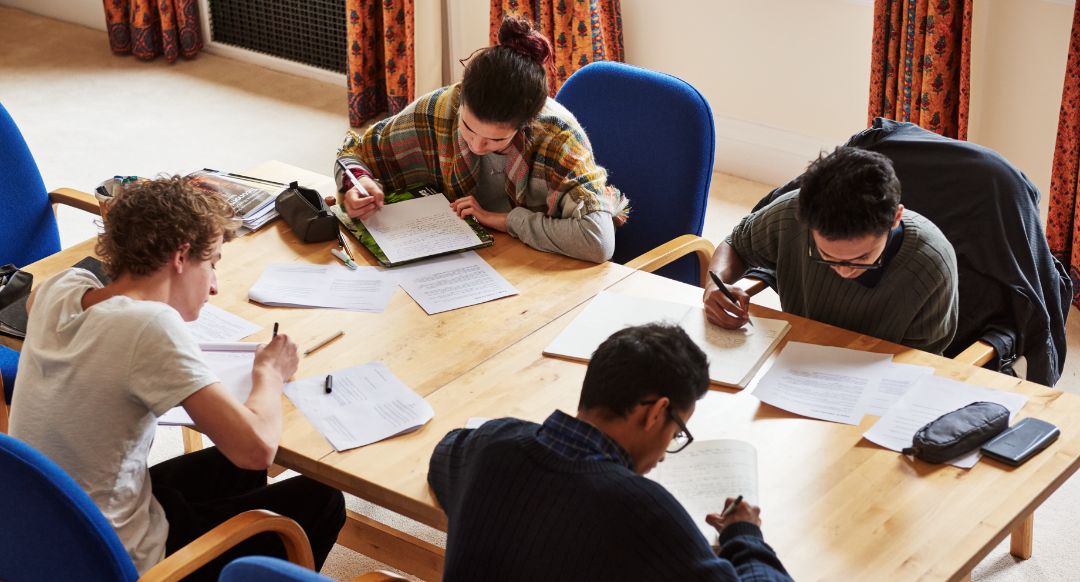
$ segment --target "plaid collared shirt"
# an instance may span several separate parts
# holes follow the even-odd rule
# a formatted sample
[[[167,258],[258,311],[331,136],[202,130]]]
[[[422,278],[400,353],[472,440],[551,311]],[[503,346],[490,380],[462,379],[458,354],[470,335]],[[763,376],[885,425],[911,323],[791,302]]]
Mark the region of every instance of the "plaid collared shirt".
[[[588,423],[557,410],[545,420],[537,434],[537,440],[543,445],[572,460],[611,461],[632,469],[632,459],[622,447],[600,430]]]

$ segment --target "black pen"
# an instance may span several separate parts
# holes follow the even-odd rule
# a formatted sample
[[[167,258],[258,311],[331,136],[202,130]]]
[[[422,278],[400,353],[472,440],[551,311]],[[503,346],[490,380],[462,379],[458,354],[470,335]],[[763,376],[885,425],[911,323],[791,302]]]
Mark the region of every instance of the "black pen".
[[[327,375],[325,380],[324,389],[325,394],[331,394],[332,392],[333,382],[332,375]]]
[[[740,304],[734,295],[717,275],[710,270],[709,274],[712,280],[723,294],[735,305],[737,306]],[[753,322],[748,317],[747,322],[753,327]]]
[[[742,501],[744,496],[740,495],[735,498],[735,499],[728,507],[724,509],[720,515],[720,519],[725,519],[731,515]]]
[[[278,333],[279,327],[279,323],[275,322],[273,326],[273,333],[272,337],[276,337]]]

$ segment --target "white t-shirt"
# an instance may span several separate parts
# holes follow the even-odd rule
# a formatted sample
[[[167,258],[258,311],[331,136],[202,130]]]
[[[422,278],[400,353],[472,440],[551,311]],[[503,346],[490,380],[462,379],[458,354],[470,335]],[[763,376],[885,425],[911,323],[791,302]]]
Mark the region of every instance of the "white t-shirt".
[[[177,311],[165,303],[114,296],[83,311],[80,301],[88,290],[102,286],[93,274],[80,269],[68,269],[40,285],[34,299],[18,369],[18,393],[13,397],[9,431],[53,460],[83,487],[115,529],[140,573],[162,560],[169,527],[162,508],[153,496],[148,467],[148,453],[155,434],[157,417],[218,378],[203,361],[200,351]]]

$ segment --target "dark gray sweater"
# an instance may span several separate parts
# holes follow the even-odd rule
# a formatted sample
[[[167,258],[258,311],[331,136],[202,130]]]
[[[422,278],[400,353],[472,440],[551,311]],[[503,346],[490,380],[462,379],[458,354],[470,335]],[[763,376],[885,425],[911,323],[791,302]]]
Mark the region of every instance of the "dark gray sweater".
[[[748,268],[757,267],[773,271],[783,311],[864,334],[934,353],[941,353],[950,343],[956,330],[958,302],[955,255],[952,246],[937,227],[923,216],[905,208],[902,217],[904,237],[899,250],[888,262],[878,283],[873,288],[836,275],[830,267],[813,261],[808,256],[808,229],[797,218],[798,190],[784,195],[768,206],[747,216],[733,230],[727,240]]]

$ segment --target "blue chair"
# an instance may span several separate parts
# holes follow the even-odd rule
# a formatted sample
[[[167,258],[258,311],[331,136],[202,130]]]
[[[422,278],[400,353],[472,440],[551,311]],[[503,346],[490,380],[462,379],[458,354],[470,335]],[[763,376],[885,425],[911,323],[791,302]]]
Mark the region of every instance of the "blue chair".
[[[59,251],[60,245],[58,229],[52,205],[63,204],[97,214],[101,212],[94,196],[74,190],[63,188],[53,192],[47,192],[39,170],[21,133],[6,109],[0,103],[0,175],[5,176],[0,182],[0,230],[0,264],[12,263],[20,268]],[[6,432],[8,409],[14,388],[19,352],[0,345],[0,383],[4,390],[4,398],[0,405],[0,432]]]
[[[326,582],[332,579],[280,559],[263,556],[250,556],[236,559],[230,563],[223,569],[218,582]],[[386,582],[403,581],[407,579],[385,572],[378,571],[366,574],[353,578],[351,582]]]
[[[43,580],[126,581],[139,579],[139,575],[115,531],[90,498],[73,479],[48,458],[28,445],[6,434],[0,434],[0,544],[0,580],[15,582]],[[258,533],[271,532],[280,535],[290,559],[311,569],[314,561],[306,535],[295,521],[264,510],[253,510],[238,515],[205,534],[145,572],[142,578],[158,580],[179,580],[240,542]]]
[[[566,81],[555,98],[573,114],[586,130],[598,163],[608,170],[610,182],[624,191],[630,199],[630,220],[616,231],[616,246],[612,260],[694,285],[704,285],[713,248],[701,235],[714,162],[715,134],[711,110],[707,101],[693,86],[673,76],[616,62],[596,62],[581,68]],[[687,257],[671,263],[675,258],[694,251],[698,260]]]

